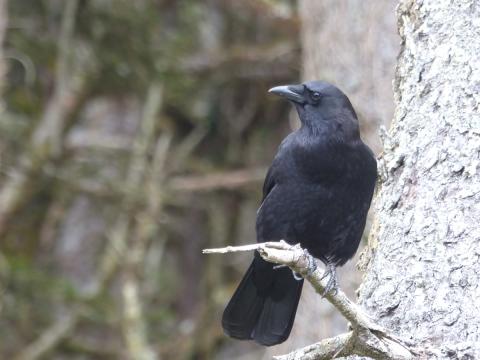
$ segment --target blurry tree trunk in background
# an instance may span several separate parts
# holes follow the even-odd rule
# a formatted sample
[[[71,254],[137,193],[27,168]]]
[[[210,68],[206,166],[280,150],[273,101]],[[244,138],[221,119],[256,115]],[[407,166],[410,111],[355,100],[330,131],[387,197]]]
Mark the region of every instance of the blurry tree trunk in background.
[[[3,45],[4,41],[7,24],[8,19],[7,12],[7,7],[6,0],[0,0],[0,94],[2,93],[5,85],[5,77],[7,69],[6,68],[4,49]],[[4,106],[3,99],[0,99],[0,112],[3,112]]]
[[[0,0],[0,117],[3,116],[4,112],[3,90],[5,85],[5,77],[7,69],[6,68],[4,48],[4,41],[8,19],[7,12],[7,7],[6,0]],[[2,310],[4,289],[3,288],[5,282],[4,279],[7,275],[5,274],[6,270],[6,260],[1,252],[0,253],[0,314]],[[0,155],[4,146],[0,141]],[[0,156],[0,163],[1,161],[1,154]]]
[[[149,87],[138,132],[133,144],[126,182],[126,195],[124,199],[124,206],[129,211],[119,214],[114,230],[119,236],[119,248],[125,250],[125,257],[123,261],[123,272],[122,295],[123,299],[122,316],[123,334],[130,359],[147,360],[157,359],[155,352],[148,342],[147,335],[147,324],[143,314],[144,306],[140,288],[141,284],[140,276],[146,251],[149,243],[157,231],[156,219],[160,216],[161,204],[160,190],[163,168],[170,141],[170,135],[164,134],[159,138],[154,154],[152,164],[149,164],[149,152],[154,147],[156,131],[158,126],[157,122],[162,104],[162,86],[154,81]],[[148,200],[144,208],[135,206],[139,190],[143,185],[146,189],[145,194]],[[147,178],[149,165],[156,170],[152,172],[153,179]]]
[[[480,359],[479,263],[480,247],[480,189],[479,172],[480,126],[479,106],[480,66],[478,59],[480,51],[480,8],[476,0],[448,1],[410,1],[401,1],[397,12],[400,36],[402,40],[394,86],[396,109],[389,137],[385,142],[383,161],[384,178],[376,204],[377,211],[366,256],[366,277],[359,292],[361,303],[374,318],[403,338],[412,339],[425,349],[427,359]]]
[[[303,0],[299,2],[303,58],[303,80],[321,79],[334,83],[346,92],[353,104],[359,116],[362,127],[362,137],[379,153],[378,127],[382,124],[388,124],[393,113],[393,96],[391,88],[398,42],[395,26],[395,1],[385,1],[379,2],[356,0],[352,1],[340,0]],[[344,332],[346,327],[346,322],[328,302],[320,299],[310,285],[306,285],[303,292],[291,338],[282,349],[290,349],[294,346],[302,346]],[[360,282],[361,274],[355,269],[356,257],[339,270],[340,286],[352,299]],[[311,326],[312,319],[317,319],[318,326]]]
[[[391,82],[393,78],[395,59],[398,52],[398,36],[396,32],[394,11],[397,1],[327,0],[321,1],[307,0],[298,2],[302,27],[303,79],[319,79],[329,81],[340,87],[349,96],[360,119],[364,139],[379,152],[380,148],[377,133],[378,126],[390,122],[393,112],[393,98]]]

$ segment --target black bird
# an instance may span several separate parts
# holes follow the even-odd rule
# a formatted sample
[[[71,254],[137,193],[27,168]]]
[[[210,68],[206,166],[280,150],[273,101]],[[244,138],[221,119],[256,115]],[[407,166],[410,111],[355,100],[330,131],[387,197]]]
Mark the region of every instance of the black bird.
[[[282,142],[265,179],[262,204],[257,212],[256,230],[258,242],[286,240],[290,244],[299,244],[326,265],[329,278],[327,292],[337,288],[335,268],[343,264],[355,254],[362,236],[376,181],[376,161],[372,151],[361,141],[357,116],[347,96],[334,85],[321,81],[311,81],[304,84],[273,87],[269,92],[285,97],[293,103],[301,121],[301,127],[287,136]],[[304,280],[298,279],[288,267],[279,268],[263,259],[255,252],[255,257],[225,310],[221,321],[225,334],[237,339],[252,339],[260,344],[269,346],[281,343],[287,339],[292,328]]]

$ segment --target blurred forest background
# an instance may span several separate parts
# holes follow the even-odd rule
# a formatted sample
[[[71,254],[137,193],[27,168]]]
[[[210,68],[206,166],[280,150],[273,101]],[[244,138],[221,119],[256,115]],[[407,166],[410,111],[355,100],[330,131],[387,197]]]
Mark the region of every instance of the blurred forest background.
[[[220,324],[222,311],[244,271],[251,255],[202,255],[200,249],[255,242],[254,224],[263,178],[281,139],[296,125],[290,104],[267,94],[269,87],[315,78],[333,81],[348,94],[361,119],[364,137],[377,152],[381,151],[377,127],[388,124],[393,112],[392,82],[398,43],[395,27],[395,1],[369,2],[358,0],[293,1],[285,0],[134,0],[0,0],[0,79],[2,95],[0,125],[0,359],[258,359],[333,335],[346,326],[319,297],[305,291],[291,339],[268,352],[253,343],[233,341],[223,335]],[[352,262],[340,273],[340,283],[353,296],[361,275]]]

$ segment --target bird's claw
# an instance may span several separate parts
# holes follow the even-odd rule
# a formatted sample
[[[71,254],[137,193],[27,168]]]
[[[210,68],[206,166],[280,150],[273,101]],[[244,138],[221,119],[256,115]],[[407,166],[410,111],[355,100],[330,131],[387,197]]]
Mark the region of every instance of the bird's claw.
[[[302,275],[301,273],[293,272],[292,270],[293,276],[297,281],[302,280],[307,276],[311,276],[315,271],[317,267],[315,259],[310,255],[306,249],[303,249],[304,255],[306,257],[308,264],[306,273]]]
[[[293,272],[293,275],[296,280],[302,280],[307,276],[311,276],[315,271],[317,267],[315,259],[312,257],[306,249],[303,249],[304,255],[306,257],[308,264],[306,273],[303,275],[299,273]]]
[[[329,262],[326,265],[327,268],[324,273],[320,280],[322,280],[327,277],[329,277],[323,293],[322,294],[323,298],[324,297],[333,290],[333,294],[337,294],[338,290],[338,282],[336,274],[336,268],[334,264]]]
[[[306,276],[311,276],[315,271],[317,267],[315,259],[309,253],[306,249],[303,249],[304,255],[307,258],[308,264]]]
[[[304,279],[302,275],[296,272],[292,271],[293,276],[295,280],[299,281]]]

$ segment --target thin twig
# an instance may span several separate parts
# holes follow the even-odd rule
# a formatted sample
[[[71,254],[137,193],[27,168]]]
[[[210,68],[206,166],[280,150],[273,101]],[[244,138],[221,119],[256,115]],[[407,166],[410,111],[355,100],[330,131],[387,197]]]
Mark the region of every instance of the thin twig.
[[[263,243],[259,244],[252,244],[241,246],[229,246],[221,248],[202,249],[202,254],[216,254],[214,253],[221,254],[238,252],[242,252],[256,250],[265,245]]]

